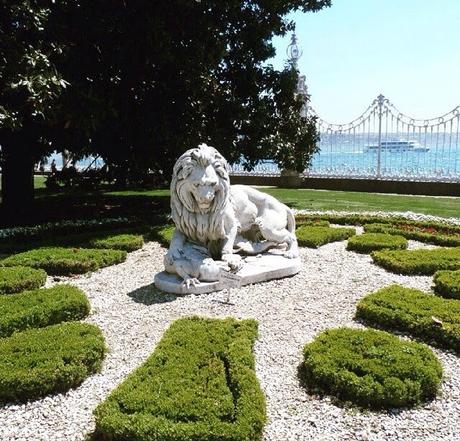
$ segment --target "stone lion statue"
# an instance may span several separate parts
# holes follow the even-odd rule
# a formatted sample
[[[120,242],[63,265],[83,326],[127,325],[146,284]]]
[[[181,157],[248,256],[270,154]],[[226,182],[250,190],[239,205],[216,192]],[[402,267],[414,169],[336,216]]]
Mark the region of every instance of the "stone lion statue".
[[[165,269],[182,277],[187,287],[203,281],[218,281],[220,268],[237,270],[243,265],[240,253],[254,255],[284,244],[286,250],[284,255],[288,258],[298,257],[299,253],[295,230],[295,217],[288,207],[269,195],[243,185],[230,185],[228,162],[215,148],[202,143],[198,147],[186,151],[177,161],[174,167],[171,185],[171,203],[172,217],[176,228],[168,251],[165,256]]]

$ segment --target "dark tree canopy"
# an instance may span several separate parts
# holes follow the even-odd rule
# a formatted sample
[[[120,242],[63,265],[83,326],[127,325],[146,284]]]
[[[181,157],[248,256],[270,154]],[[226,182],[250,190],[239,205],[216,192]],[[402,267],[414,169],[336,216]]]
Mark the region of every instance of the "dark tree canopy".
[[[158,0],[106,0],[54,1],[23,0],[15,2],[5,1],[0,2],[1,57],[6,61],[0,69],[0,143],[5,153],[11,145],[25,143],[34,160],[54,149],[66,149],[78,155],[97,153],[110,165],[118,166],[125,171],[156,170],[168,174],[176,158],[185,150],[203,141],[215,146],[231,161],[243,159],[249,168],[263,158],[274,158],[283,166],[300,170],[304,168],[315,148],[316,133],[313,122],[299,116],[304,98],[294,95],[298,73],[290,66],[279,72],[266,62],[276,53],[270,40],[294,28],[284,17],[293,10],[316,11],[331,4],[329,0],[256,0],[252,1],[232,0]],[[27,141],[13,143],[8,135],[28,134]],[[3,157],[3,171],[8,165]]]

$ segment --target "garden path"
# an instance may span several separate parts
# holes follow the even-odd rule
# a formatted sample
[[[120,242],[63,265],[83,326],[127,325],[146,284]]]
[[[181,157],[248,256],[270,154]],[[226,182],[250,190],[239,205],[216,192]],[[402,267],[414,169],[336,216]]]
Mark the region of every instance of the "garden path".
[[[220,292],[198,296],[191,295],[182,297],[160,293],[152,285],[154,273],[162,270],[163,247],[153,242],[146,244],[143,249],[129,254],[125,263],[103,269],[92,274],[70,278],[48,279],[47,285],[69,282],[83,289],[91,300],[92,312],[86,321],[97,324],[104,332],[109,350],[101,373],[90,377],[77,389],[22,405],[11,405],[0,408],[0,440],[5,441],[22,440],[39,441],[83,441],[94,429],[93,410],[119,383],[151,354],[166,328],[177,318],[189,315],[216,317],[254,318],[258,320],[260,336],[255,346],[257,376],[267,397],[269,421],[265,430],[263,441],[326,440],[455,440],[460,432],[460,359],[451,353],[434,349],[444,366],[445,378],[440,397],[420,408],[395,412],[366,413],[340,408],[332,404],[330,399],[311,396],[298,384],[297,369],[302,357],[302,347],[324,329],[341,326],[360,327],[353,319],[357,301],[368,293],[392,283],[427,290],[431,287],[432,277],[401,276],[390,273],[372,264],[369,256],[346,251],[346,241],[329,244],[317,249],[300,249],[304,269],[294,277],[231,290],[231,304],[225,304],[226,292]],[[412,242],[410,247],[421,246]]]

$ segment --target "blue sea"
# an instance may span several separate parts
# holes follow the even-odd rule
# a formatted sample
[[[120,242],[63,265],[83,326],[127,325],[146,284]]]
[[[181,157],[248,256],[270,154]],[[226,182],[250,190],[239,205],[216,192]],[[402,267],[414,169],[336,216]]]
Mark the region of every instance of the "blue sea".
[[[426,145],[430,151],[403,151],[399,152],[381,151],[381,159],[380,174],[384,177],[393,177],[415,179],[419,178],[428,179],[439,179],[460,181],[460,146],[438,147],[434,145]],[[377,175],[377,151],[366,152],[363,144],[354,146],[347,143],[340,145],[331,145],[321,143],[321,151],[313,157],[312,164],[308,172],[310,176],[329,176],[372,177]],[[256,167],[255,172],[262,173],[279,173],[279,169],[273,161],[263,161]],[[77,168],[83,170],[90,166],[94,168],[103,166],[103,160],[90,157],[77,162]],[[58,170],[62,167],[62,156],[54,154],[49,159],[44,169],[49,171],[51,162],[54,158]],[[234,165],[233,170],[242,172],[242,166]]]

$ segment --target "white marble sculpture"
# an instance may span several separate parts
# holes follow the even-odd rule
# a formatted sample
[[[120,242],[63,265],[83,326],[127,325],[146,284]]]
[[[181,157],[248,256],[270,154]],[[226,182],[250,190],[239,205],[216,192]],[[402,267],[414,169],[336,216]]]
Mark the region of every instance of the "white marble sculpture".
[[[221,279],[222,270],[237,272],[244,266],[242,255],[258,255],[270,249],[284,247],[283,259],[295,261],[294,267],[288,275],[298,272],[299,253],[295,230],[295,219],[290,209],[273,197],[249,187],[241,185],[230,186],[228,162],[216,149],[201,143],[197,148],[186,151],[177,161],[174,167],[171,185],[171,202],[172,218],[176,226],[169,249],[164,259],[166,273],[179,275],[183,284],[182,292],[198,285],[202,282],[215,282]],[[160,289],[165,289],[159,277],[154,280]],[[280,267],[293,267],[284,263]]]

